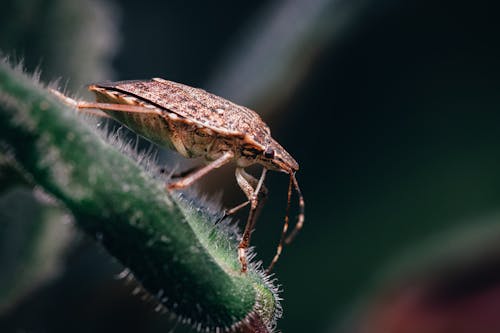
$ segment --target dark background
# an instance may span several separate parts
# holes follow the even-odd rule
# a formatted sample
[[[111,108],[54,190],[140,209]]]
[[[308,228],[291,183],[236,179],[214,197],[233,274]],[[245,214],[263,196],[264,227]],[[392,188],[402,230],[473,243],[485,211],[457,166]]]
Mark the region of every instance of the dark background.
[[[274,272],[282,286],[284,315],[277,326],[285,332],[494,332],[500,319],[486,323],[474,315],[498,308],[495,290],[499,287],[500,227],[500,53],[498,8],[487,1],[246,1],[120,1],[104,6],[109,17],[98,24],[84,15],[101,15],[84,9],[70,11],[71,15],[52,14],[59,1],[7,1],[0,17],[0,47],[4,53],[24,58],[27,69],[41,68],[44,81],[59,78],[69,91],[84,96],[83,84],[104,79],[134,79],[160,77],[200,87],[255,109],[272,128],[274,136],[302,166],[297,176],[306,199],[307,211],[305,229],[285,251]],[[168,332],[172,323],[166,317],[154,313],[149,305],[130,295],[130,289],[112,277],[119,270],[104,253],[78,234],[57,276],[21,298],[0,314],[0,328],[14,332],[94,332],[115,331]],[[260,259],[267,263],[272,258],[285,212],[287,176],[270,172],[267,182],[271,194],[252,238]],[[215,173],[203,182],[204,191],[215,194],[224,188],[223,203],[228,206],[243,201],[229,167]],[[409,290],[418,290],[418,301],[411,307],[401,306],[400,298]],[[89,54],[97,54],[99,67],[84,59]],[[101,38],[105,45],[100,53],[91,51]],[[421,313],[439,313],[437,320],[428,320]],[[84,1],[73,6],[93,6],[99,1]],[[439,302],[442,313],[429,306]],[[163,159],[171,159],[173,155],[165,152]],[[78,65],[92,67],[86,72]]]

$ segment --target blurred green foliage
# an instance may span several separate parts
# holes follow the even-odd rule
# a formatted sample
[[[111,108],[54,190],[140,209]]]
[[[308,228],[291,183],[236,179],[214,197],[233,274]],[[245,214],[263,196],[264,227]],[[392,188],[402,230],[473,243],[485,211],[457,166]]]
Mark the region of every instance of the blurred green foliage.
[[[109,62],[116,53],[120,40],[116,24],[119,18],[118,8],[112,1],[90,0],[25,0],[19,1],[7,0],[2,2],[2,10],[0,14],[0,48],[7,55],[17,58],[22,59],[27,69],[31,72],[39,68],[44,81],[51,81],[62,78],[64,84],[73,89],[81,89],[82,85],[98,80],[108,79],[114,74]]]

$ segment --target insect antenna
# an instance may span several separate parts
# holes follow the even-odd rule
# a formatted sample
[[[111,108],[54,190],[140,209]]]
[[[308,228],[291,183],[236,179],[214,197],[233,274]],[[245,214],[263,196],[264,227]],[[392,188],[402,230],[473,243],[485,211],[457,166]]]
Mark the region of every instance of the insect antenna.
[[[266,271],[268,273],[270,272],[278,260],[282,251],[283,247],[283,243],[285,242],[285,237],[288,230],[289,220],[289,215],[291,203],[292,189],[292,182],[293,182],[292,178],[294,178],[293,173],[290,173],[290,177],[288,189],[287,200],[287,204],[286,213],[284,221],[283,228],[278,246],[275,255],[272,260]]]
[[[296,175],[291,173],[290,176],[290,180],[293,181],[294,187],[299,197],[299,213],[297,222],[293,230],[290,234],[285,240],[285,244],[290,244],[293,240],[298,232],[302,229],[305,217],[305,202],[301,191],[295,176]]]

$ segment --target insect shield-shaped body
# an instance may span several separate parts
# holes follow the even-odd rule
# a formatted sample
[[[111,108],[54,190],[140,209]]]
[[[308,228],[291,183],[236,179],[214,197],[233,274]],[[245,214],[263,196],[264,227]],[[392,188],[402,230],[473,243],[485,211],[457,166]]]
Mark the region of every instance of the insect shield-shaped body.
[[[88,88],[96,94],[97,103],[77,101],[64,97],[65,101],[81,109],[100,109],[135,132],[156,144],[174,149],[187,158],[204,157],[208,164],[167,186],[171,190],[186,187],[212,170],[232,161],[236,164],[236,180],[247,197],[247,201],[227,212],[233,213],[249,204],[251,208],[240,244],[238,253],[243,272],[247,270],[247,264],[245,251],[250,242],[250,236],[255,224],[255,215],[261,201],[260,197],[267,192],[263,184],[267,169],[288,173],[290,177],[287,211],[282,235],[276,254],[268,268],[271,269],[281,253],[283,242],[289,242],[302,226],[304,219],[304,201],[294,174],[299,168],[297,163],[284,148],[271,137],[270,129],[254,111],[202,90],[159,78],[145,81],[127,81],[100,83],[92,85]],[[288,216],[292,187],[294,187],[299,195],[300,212],[296,226],[292,233],[285,239],[288,227]],[[245,172],[243,168],[257,163],[263,166],[261,177],[257,179]]]

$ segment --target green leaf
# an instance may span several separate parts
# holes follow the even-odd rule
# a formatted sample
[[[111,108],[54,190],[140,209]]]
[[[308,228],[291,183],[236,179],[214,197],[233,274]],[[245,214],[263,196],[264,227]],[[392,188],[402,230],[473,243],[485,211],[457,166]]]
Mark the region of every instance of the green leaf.
[[[65,205],[73,214],[79,227],[102,243],[109,253],[121,262],[152,297],[158,301],[159,305],[178,315],[183,321],[204,329],[256,330],[255,326],[265,326],[269,331],[281,313],[276,290],[254,263],[247,274],[241,273],[237,253],[238,235],[226,222],[217,223],[222,216],[218,208],[199,199],[196,193],[168,193],[164,188],[165,181],[154,172],[154,168],[144,168],[137,158],[132,157],[131,150],[114,138],[106,138],[90,124],[63,105],[43,87],[17,69],[12,69],[6,61],[0,61],[0,147],[12,157],[38,186]]]

